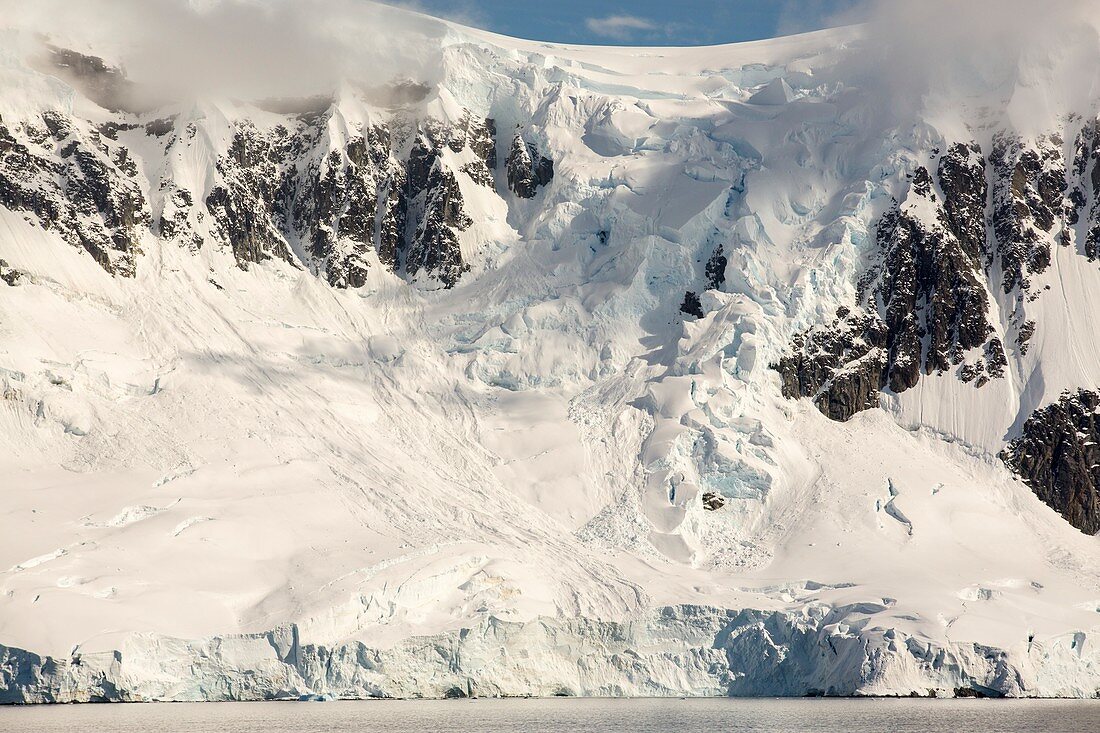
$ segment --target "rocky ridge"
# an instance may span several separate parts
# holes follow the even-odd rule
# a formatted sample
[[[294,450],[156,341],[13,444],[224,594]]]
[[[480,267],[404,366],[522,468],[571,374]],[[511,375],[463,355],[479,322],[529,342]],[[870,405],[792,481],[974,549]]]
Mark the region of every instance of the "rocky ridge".
[[[338,99],[323,98],[306,104],[268,103],[262,116],[276,115],[276,122],[259,125],[249,119],[228,123],[228,129],[209,130],[209,116],[146,119],[149,115],[119,113],[116,120],[98,126],[70,115],[48,111],[39,118],[0,123],[0,205],[23,213],[85,250],[110,273],[133,277],[143,235],[157,236],[196,250],[210,242],[227,247],[241,268],[273,258],[314,271],[336,287],[363,286],[373,254],[385,267],[408,279],[422,278],[449,288],[471,267],[463,255],[458,236],[473,223],[466,211],[459,177],[492,190],[497,163],[495,123],[466,111],[450,123],[397,108],[371,122],[352,123],[343,118]],[[173,176],[173,162],[197,152],[214,156],[214,175],[202,190]],[[167,164],[147,186],[155,193],[148,202],[130,146],[154,143]],[[88,69],[117,87],[123,77],[96,58],[57,50],[53,61],[65,69]],[[552,162],[541,155],[521,189],[543,185],[552,177]],[[223,151],[211,142],[221,134],[228,140]]]
[[[521,198],[527,199],[534,198],[539,188],[550,183],[554,174],[553,161],[540,153],[535,145],[525,140],[522,133],[516,132],[506,162],[507,179],[510,190]]]
[[[830,418],[845,420],[855,413],[847,408],[828,409],[827,405],[877,405],[868,390],[851,386],[878,383],[876,390],[900,393],[912,388],[923,374],[955,372],[957,377],[978,387],[1003,376],[1007,361],[1006,348],[998,331],[1014,335],[1012,345],[1024,355],[1036,325],[1026,318],[1026,305],[1042,295],[1032,280],[1050,267],[1052,246],[1078,244],[1087,257],[1093,230],[1091,221],[1083,237],[1075,228],[1086,212],[1092,218],[1100,205],[1100,176],[1089,162],[1098,156],[1094,124],[1078,135],[1074,168],[1078,181],[1068,186],[1061,139],[1054,134],[1029,142],[1002,133],[994,137],[993,152],[987,161],[977,143],[956,143],[939,157],[935,178],[923,165],[913,170],[907,194],[893,205],[878,221],[874,261],[859,282],[857,304],[841,312],[829,327],[830,336],[822,339],[814,329],[795,335],[792,353],[777,364],[787,397],[810,396]],[[993,290],[1002,291],[1013,306],[998,330],[991,315]],[[861,374],[856,381],[848,373],[854,370]]]
[[[1080,127],[1067,151],[1061,132],[1026,140],[1006,132],[995,133],[988,159],[977,142],[957,143],[931,152],[934,168],[918,164],[911,173],[907,191],[886,210],[877,223],[875,252],[858,285],[856,304],[839,309],[833,321],[794,335],[791,353],[776,364],[786,397],[809,397],[827,417],[842,421],[878,405],[880,392],[899,394],[914,387],[922,375],[951,373],[977,388],[1004,377],[1009,355],[1025,356],[1036,325],[1027,315],[1027,305],[1040,298],[1044,289],[1035,282],[1051,265],[1053,247],[1073,247],[1091,260],[1096,259],[1100,210],[1100,134],[1097,120],[1084,123],[1075,118],[1066,125]],[[1037,429],[1065,408],[1054,404],[1037,412],[1005,454],[1009,466],[1027,480],[1038,495],[1077,527],[1091,533],[1100,528],[1100,513],[1088,498],[1095,495],[1097,482],[1088,472],[1054,472],[1035,463],[1040,453],[1057,462],[1064,451],[1055,439],[1040,450]]]
[[[1056,402],[1035,411],[1024,423],[1020,436],[1010,442],[1001,455],[1006,464],[1026,482],[1040,499],[1061,513],[1068,522],[1087,534],[1097,534],[1100,530],[1100,402],[1100,393],[1088,390],[1080,390],[1075,393],[1066,393]]]
[[[1039,178],[1039,171],[1021,168],[1015,184],[1004,182],[1005,151],[998,148],[992,198],[1015,203],[994,219],[1002,223],[997,238],[987,238],[986,211],[990,197],[986,174],[989,165],[977,143],[956,143],[942,153],[934,151],[935,175],[923,164],[913,169],[906,194],[889,207],[877,223],[875,255],[858,284],[856,305],[839,311],[833,323],[795,335],[793,353],[777,364],[786,397],[808,396],[831,418],[844,421],[857,412],[877,406],[879,391],[900,393],[914,387],[922,374],[955,372],[959,378],[978,387],[1003,376],[1006,363],[1005,348],[990,319],[989,277],[995,255],[1005,264],[1005,292],[1028,289],[1027,273],[1042,270],[1041,241],[1029,207],[1029,183]],[[1034,253],[1020,240],[1026,224],[1027,237],[1035,240]],[[1055,224],[1043,217],[1047,236]]]
[[[84,249],[108,272],[128,277],[134,275],[142,231],[148,228],[150,221],[146,200],[137,181],[137,168],[127,149],[111,137],[112,129],[100,130],[85,122],[67,118],[55,112],[46,112],[41,118],[14,126],[0,119],[0,205],[12,211],[22,212],[48,230],[56,231],[70,244]]]

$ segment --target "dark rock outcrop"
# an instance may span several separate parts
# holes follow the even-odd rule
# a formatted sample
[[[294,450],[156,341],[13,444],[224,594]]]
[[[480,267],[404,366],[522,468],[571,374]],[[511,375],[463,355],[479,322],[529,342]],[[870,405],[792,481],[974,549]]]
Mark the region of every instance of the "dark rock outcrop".
[[[988,304],[983,279],[981,241],[973,238],[966,199],[985,200],[984,177],[964,167],[957,158],[970,155],[966,149],[947,154],[956,163],[941,163],[941,180],[946,169],[956,174],[945,179],[960,189],[951,211],[939,201],[926,168],[918,168],[913,177],[909,206],[899,206],[887,213],[878,226],[878,242],[883,254],[879,268],[871,273],[875,285],[866,293],[881,303],[887,334],[888,365],[886,382],[890,389],[899,393],[914,386],[922,373],[943,372],[962,361],[966,352],[982,345],[993,331],[987,319]],[[920,211],[937,211],[937,221],[920,219]]]
[[[726,279],[725,272],[728,264],[728,260],[724,253],[724,248],[722,244],[718,244],[705,266],[705,273],[708,289],[720,289],[724,284]]]
[[[469,264],[463,260],[457,233],[468,228],[473,222],[464,210],[464,202],[457,179],[443,164],[440,135],[437,129],[428,128],[418,138],[409,157],[404,196],[408,230],[406,235],[403,261],[405,273],[414,278],[423,272],[432,274],[446,287],[453,287],[461,275],[469,269]]]
[[[139,90],[125,75],[121,69],[108,65],[103,59],[47,44],[44,57],[36,60],[36,66],[43,71],[63,79],[78,89],[87,97],[100,106],[110,111],[142,112],[150,104],[139,99]]]
[[[1100,259],[1100,120],[1093,120],[1083,125],[1075,141],[1073,163],[1070,172],[1073,181],[1067,191],[1065,217],[1069,227],[1083,224],[1082,251],[1091,262]],[[1073,229],[1066,229],[1072,237]]]
[[[1085,124],[1077,140],[1069,179],[1061,139],[1056,133],[1029,140],[1002,133],[996,135],[988,162],[976,143],[954,143],[942,153],[934,149],[935,173],[923,166],[915,167],[907,193],[882,216],[877,227],[877,256],[859,282],[856,310],[867,315],[858,321],[870,331],[853,336],[852,324],[840,319],[829,326],[830,335],[800,334],[794,344],[795,353],[775,366],[783,373],[784,395],[811,397],[829,415],[844,420],[852,406],[878,404],[866,388],[874,379],[876,358],[867,363],[866,356],[884,333],[881,388],[900,394],[916,385],[922,375],[954,371],[960,379],[979,387],[1004,376],[1008,361],[1004,341],[995,335],[989,291],[999,289],[1016,303],[1006,314],[1003,328],[1021,355],[1025,355],[1036,324],[1025,316],[1024,304],[1040,296],[1032,280],[1051,266],[1053,245],[1074,243],[1074,225],[1084,216],[1100,219],[1100,133],[1096,124]],[[841,406],[829,407],[836,384],[848,385],[857,382],[841,392]],[[1091,259],[1097,254],[1088,234],[1083,249]]]
[[[202,243],[202,238],[192,227],[190,218],[194,207],[194,198],[190,191],[180,187],[168,179],[163,179],[160,185],[162,200],[161,210],[157,219],[157,233],[165,240],[183,243],[193,250],[198,249]]]
[[[461,254],[458,233],[471,226],[457,176],[460,172],[481,185],[493,186],[492,168],[496,165],[493,121],[476,119],[468,113],[458,125],[445,125],[431,119],[411,128],[367,127],[336,148],[321,132],[329,116],[303,115],[293,128],[281,126],[263,135],[247,124],[238,130],[229,153],[217,162],[222,182],[205,202],[216,226],[216,236],[230,245],[241,267],[275,256],[296,263],[292,242],[300,242],[308,259],[304,264],[338,287],[359,287],[366,283],[370,251],[375,251],[380,261],[395,272],[414,278],[427,276],[450,288],[470,267]],[[475,157],[458,171],[451,170],[444,161],[445,148],[457,154],[469,148]]]
[[[887,371],[887,352],[888,330],[885,323],[876,315],[855,313],[843,308],[838,310],[836,320],[828,326],[816,327],[795,337],[793,353],[775,366],[782,378],[782,390],[786,397],[810,397],[822,413],[834,420],[846,421],[858,412],[879,406],[879,390],[883,387]]]
[[[375,235],[378,219],[391,216],[389,196],[379,196],[400,181],[402,174],[389,149],[389,130],[380,126],[365,128],[362,135],[351,138],[342,149],[314,155],[299,180],[287,183],[294,191],[293,215],[294,229],[300,235],[315,263],[315,269],[323,273],[331,284],[338,287],[360,287],[365,284],[368,267],[368,251],[375,247]]]
[[[1071,525],[1090,535],[1100,531],[1100,393],[1080,389],[1077,393],[1064,393],[1057,402],[1037,410],[1024,423],[1021,435],[1010,443],[1001,454],[1002,459],[1032,490],[1041,500],[1060,513]]]
[[[724,507],[725,503],[725,500],[723,496],[717,493],[711,492],[704,492],[701,498],[704,510],[709,511],[716,511]]]
[[[222,134],[199,130],[201,122],[182,123],[177,116],[141,122],[130,114],[94,124],[55,112],[9,127],[0,119],[0,206],[21,213],[87,252],[111,274],[133,276],[142,235],[145,231],[195,251],[211,240],[226,246],[241,269],[273,258],[313,271],[338,288],[364,286],[372,254],[396,274],[453,287],[469,267],[459,247],[459,233],[472,225],[461,189],[467,180],[493,189],[496,160],[495,122],[466,112],[455,124],[396,112],[388,124],[348,125],[332,98],[267,106],[281,111],[282,122],[264,128],[247,121],[232,123],[227,151],[199,150],[200,155],[216,154],[209,187],[196,191],[192,180],[176,180],[173,165],[165,166],[161,179],[149,182],[155,192],[151,211],[138,182],[140,170],[128,147],[139,139],[160,147],[169,160],[194,160],[193,146],[207,147]],[[86,86],[95,82],[103,95],[131,89],[120,73],[96,59],[54,49],[51,64]],[[549,175],[536,165],[534,186]]]
[[[264,135],[251,123],[238,126],[226,156],[218,160],[216,166],[221,182],[213,187],[205,202],[214,223],[212,231],[217,238],[229,244],[239,267],[247,269],[250,263],[257,263],[276,257],[296,265],[285,235],[288,230],[288,211],[291,198],[283,168],[296,142],[288,128],[279,126],[269,135]]]
[[[540,154],[533,145],[525,141],[521,133],[516,133],[506,161],[506,172],[510,190],[521,198],[533,198],[540,187],[549,184],[554,174],[554,165],[552,160]]]
[[[454,129],[461,132],[461,137],[456,136],[451,143],[452,150],[455,142],[462,142],[463,146],[468,146],[476,157],[474,161],[463,166],[461,170],[475,182],[490,188],[494,187],[493,171],[497,168],[496,137],[496,126],[492,118],[478,119],[468,113],[463,123]],[[459,147],[456,153],[463,148]]]
[[[9,266],[5,260],[0,259],[0,280],[9,286],[15,286],[19,284],[22,277],[22,273],[15,269]]]
[[[38,120],[10,129],[0,119],[0,207],[31,214],[44,229],[56,231],[66,241],[85,250],[108,272],[125,276],[134,276],[141,232],[150,223],[144,196],[134,177],[137,171],[126,149],[106,138],[96,129],[80,124],[55,112],[47,112]]]
[[[859,282],[857,307],[841,309],[833,323],[795,336],[792,354],[776,365],[783,378],[783,393],[789,397],[809,397],[832,419],[846,420],[858,411],[878,406],[878,392],[886,388],[898,394],[915,386],[922,374],[945,373],[957,367],[959,376],[980,386],[1002,375],[1006,360],[1001,340],[993,336],[985,278],[987,252],[985,217],[987,190],[984,159],[976,144],[955,144],[939,157],[936,178],[923,166],[914,170],[907,196],[884,213],[877,228],[878,257]]]
[[[1067,242],[1063,224],[1064,198],[1067,187],[1065,165],[1062,154],[1062,140],[1052,134],[1029,144],[1018,138],[1001,134],[995,137],[990,161],[993,171],[993,227],[997,242],[997,252],[1003,274],[1002,288],[1006,294],[1018,287],[1027,292],[1031,286],[1030,277],[1046,270],[1051,262],[1051,241]]]
[[[692,316],[696,318],[701,318],[705,315],[698,294],[692,291],[685,291],[684,298],[680,306],[680,312],[686,315]]]

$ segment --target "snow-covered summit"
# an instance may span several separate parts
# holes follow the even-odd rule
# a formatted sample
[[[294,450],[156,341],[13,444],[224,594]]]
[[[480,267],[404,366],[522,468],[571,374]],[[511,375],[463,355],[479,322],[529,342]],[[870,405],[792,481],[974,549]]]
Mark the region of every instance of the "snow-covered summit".
[[[58,28],[43,43],[27,10],[0,43],[0,371],[0,484],[0,699],[223,699],[297,695],[592,694],[929,694],[1093,695],[1100,686],[1098,541],[1097,522],[1095,301],[1100,292],[1100,140],[1093,87],[1073,88],[1024,120],[1020,102],[1066,78],[1061,65],[1022,59],[1013,76],[971,74],[924,89],[915,103],[888,105],[874,35],[855,27],[748,44],[691,49],[584,48],[510,39],[388,7],[339,3],[287,36],[288,4],[257,18],[242,48],[293,39],[311,52],[311,74],[268,85],[249,55],[220,87],[207,82],[242,19],[216,3],[170,15],[211,50],[183,74],[167,40],[159,78],[145,37],[94,24]]]

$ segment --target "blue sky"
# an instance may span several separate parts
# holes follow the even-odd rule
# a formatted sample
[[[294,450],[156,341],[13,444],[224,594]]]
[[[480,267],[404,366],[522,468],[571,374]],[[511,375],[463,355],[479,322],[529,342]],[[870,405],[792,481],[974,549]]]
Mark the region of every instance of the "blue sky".
[[[621,2],[602,0],[421,0],[393,4],[411,5],[425,12],[450,18],[507,35],[555,42],[599,44],[692,45],[724,43],[757,39],[822,28],[834,23],[838,14],[851,13],[860,0],[634,0]]]

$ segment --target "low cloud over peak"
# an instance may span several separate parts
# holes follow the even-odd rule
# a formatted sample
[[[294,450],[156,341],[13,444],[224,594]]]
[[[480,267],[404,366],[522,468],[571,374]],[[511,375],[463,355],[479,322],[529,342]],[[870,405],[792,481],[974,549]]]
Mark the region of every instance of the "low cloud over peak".
[[[600,18],[592,17],[586,19],[585,24],[588,30],[595,34],[618,41],[627,41],[635,37],[640,32],[651,32],[657,30],[658,26],[650,20],[641,17],[630,15],[618,14]]]

